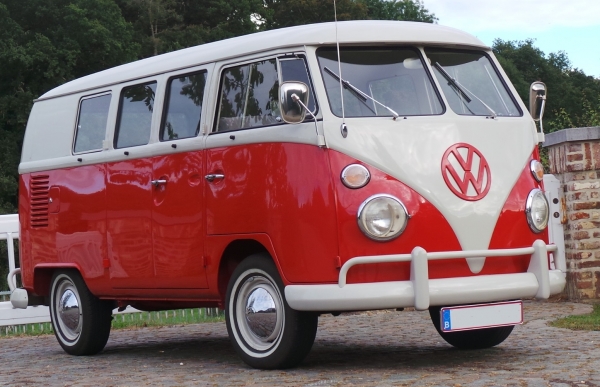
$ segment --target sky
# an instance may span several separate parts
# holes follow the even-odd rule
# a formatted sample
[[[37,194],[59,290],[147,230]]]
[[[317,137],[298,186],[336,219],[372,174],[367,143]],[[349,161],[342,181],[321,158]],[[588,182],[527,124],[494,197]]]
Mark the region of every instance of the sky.
[[[494,40],[498,38],[506,41],[534,39],[534,45],[546,54],[563,51],[567,54],[573,68],[578,68],[588,75],[600,78],[600,0],[431,0],[422,0],[424,7],[438,18],[438,24],[456,28],[473,34],[490,47]]]

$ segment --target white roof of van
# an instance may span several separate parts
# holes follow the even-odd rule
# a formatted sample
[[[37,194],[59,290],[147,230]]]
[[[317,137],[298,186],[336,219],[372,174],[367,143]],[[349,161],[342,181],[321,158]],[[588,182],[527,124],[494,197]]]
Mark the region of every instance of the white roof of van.
[[[273,30],[246,35],[184,49],[125,64],[77,79],[50,90],[39,98],[40,100],[83,91],[96,89],[118,83],[141,78],[229,58],[273,49],[306,45],[324,45],[335,44],[336,38],[335,22],[304,25]],[[338,36],[340,44],[359,43],[389,43],[470,46],[488,48],[483,42],[468,33],[452,28],[429,23],[413,22],[367,20],[369,21],[346,21],[338,23]]]

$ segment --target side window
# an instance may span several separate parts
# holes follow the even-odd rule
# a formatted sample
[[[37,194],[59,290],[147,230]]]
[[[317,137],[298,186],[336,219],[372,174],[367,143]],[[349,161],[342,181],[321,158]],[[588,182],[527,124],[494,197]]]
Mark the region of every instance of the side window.
[[[200,127],[200,123],[203,98],[207,75],[205,71],[200,73],[190,74],[184,75],[170,79],[168,83],[164,117],[162,123],[160,137],[161,141],[166,141],[194,137],[198,134]]]
[[[102,143],[105,138],[106,127],[111,96],[109,93],[104,95],[97,96],[81,100],[77,122],[74,146],[73,149],[74,153],[78,153],[101,150],[102,148]]]
[[[156,89],[156,82],[152,82],[124,88],[121,94],[119,116],[116,127],[114,144],[115,148],[121,148],[148,144],[150,138],[152,115]]]
[[[276,60],[272,59],[225,69],[221,81],[221,94],[218,118],[216,124],[216,131],[228,131],[282,123],[277,106],[279,85]]]
[[[302,82],[309,86],[310,90],[307,107],[315,114],[315,106],[314,91],[312,88],[312,83],[309,78],[308,72],[306,66],[305,60],[301,58],[294,58],[288,59],[279,59],[282,82],[291,81],[297,81]]]

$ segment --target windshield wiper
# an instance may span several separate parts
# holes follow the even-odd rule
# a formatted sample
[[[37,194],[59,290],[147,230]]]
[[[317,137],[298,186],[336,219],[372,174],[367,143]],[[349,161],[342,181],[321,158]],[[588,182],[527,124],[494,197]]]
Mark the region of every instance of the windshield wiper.
[[[344,87],[350,91],[374,113],[377,114],[368,104],[366,104],[367,98],[374,102],[378,104],[389,111],[393,115],[393,119],[396,120],[399,116],[399,114],[389,107],[376,100],[356,87],[346,80],[340,78],[337,74],[327,67],[325,65],[324,70],[338,81],[341,81]]]
[[[459,92],[466,101],[467,103],[471,102],[471,98],[465,93],[467,92],[476,99],[490,112],[492,117],[496,119],[497,115],[496,112],[482,100],[476,95],[468,89],[463,85],[461,84],[454,78],[441,66],[439,62],[436,62],[434,65],[440,72],[448,82],[453,88]]]

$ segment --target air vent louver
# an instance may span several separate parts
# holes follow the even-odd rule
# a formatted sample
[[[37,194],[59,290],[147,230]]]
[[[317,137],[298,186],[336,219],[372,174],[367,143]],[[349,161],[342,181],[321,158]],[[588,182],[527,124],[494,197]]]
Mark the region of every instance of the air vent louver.
[[[32,228],[40,228],[48,226],[49,200],[49,175],[38,175],[36,176],[32,176],[30,181],[31,203],[31,214],[30,216]]]

